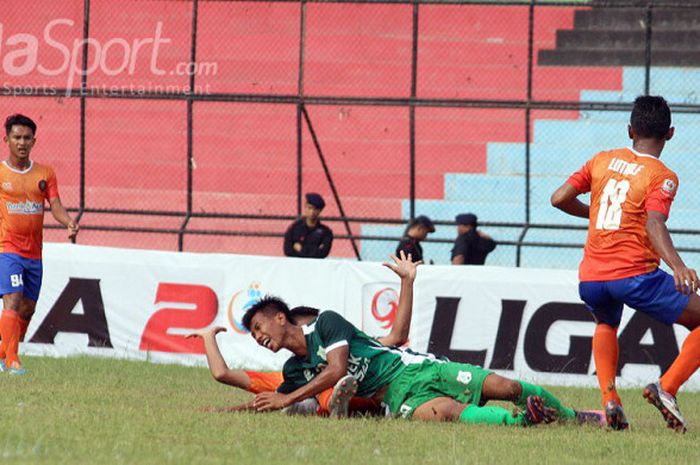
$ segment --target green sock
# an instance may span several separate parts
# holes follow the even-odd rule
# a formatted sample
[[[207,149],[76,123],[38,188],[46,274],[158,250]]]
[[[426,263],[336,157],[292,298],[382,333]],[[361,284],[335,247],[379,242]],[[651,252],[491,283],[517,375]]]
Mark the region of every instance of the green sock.
[[[503,425],[526,425],[527,423],[522,413],[518,414],[514,417],[510,411],[504,408],[495,406],[488,406],[480,407],[470,404],[461,412],[459,419],[459,423],[474,424]]]
[[[518,380],[522,387],[522,391],[517,403],[516,404],[526,410],[526,400],[528,396],[533,395],[541,397],[547,407],[551,407],[557,411],[559,420],[567,420],[575,418],[575,411],[572,409],[564,406],[557,398],[542,387]]]

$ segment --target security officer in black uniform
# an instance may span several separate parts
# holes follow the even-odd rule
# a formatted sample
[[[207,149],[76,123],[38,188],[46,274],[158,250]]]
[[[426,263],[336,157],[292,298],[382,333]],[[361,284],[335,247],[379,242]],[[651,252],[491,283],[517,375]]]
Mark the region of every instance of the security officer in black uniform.
[[[284,239],[284,252],[286,256],[294,257],[315,258],[326,258],[330,252],[333,239],[333,233],[331,229],[321,223],[319,219],[321,212],[325,206],[325,202],[321,195],[314,193],[307,193],[305,196],[304,215],[293,223],[286,231]]]
[[[452,250],[451,260],[453,265],[484,265],[487,255],[495,249],[496,245],[495,241],[489,236],[477,229],[478,221],[477,216],[471,213],[457,215],[455,219],[458,230],[458,235]]]
[[[406,255],[411,254],[411,258],[413,262],[417,262],[423,260],[423,253],[420,241],[426,239],[428,234],[436,231],[433,223],[427,216],[421,215],[412,220],[407,227],[403,237],[397,247],[395,254],[399,257],[402,250]]]

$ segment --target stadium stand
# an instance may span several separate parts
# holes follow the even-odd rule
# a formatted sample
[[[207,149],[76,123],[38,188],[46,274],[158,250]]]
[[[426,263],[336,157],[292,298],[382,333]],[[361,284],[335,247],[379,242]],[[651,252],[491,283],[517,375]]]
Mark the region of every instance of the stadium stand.
[[[88,98],[86,102],[85,206],[92,209],[126,209],[132,214],[90,212],[83,214],[80,243],[177,250],[183,211],[187,208],[187,102],[183,100]],[[457,212],[475,211],[482,222],[525,222],[525,110],[502,108],[416,107],[416,213],[450,223]],[[196,213],[284,216],[295,213],[297,200],[296,105],[270,99],[270,103],[203,101],[193,102],[192,212]],[[523,100],[528,97],[528,6],[424,4],[420,10],[415,98]],[[308,3],[307,7],[302,91],[305,96],[408,98],[411,94],[412,6],[393,4]],[[409,108],[398,105],[325,105],[317,103],[305,105],[348,216],[406,220],[410,217]],[[195,76],[196,85],[212,94],[269,95],[281,98],[299,95],[299,3],[203,2],[198,7],[197,61],[218,64],[217,73]],[[594,60],[573,64],[551,57],[565,46],[562,37],[591,23],[597,8],[539,6],[534,12],[532,98],[544,101],[628,102],[645,90],[643,68],[614,66]],[[529,221],[539,223],[577,224],[548,206],[549,192],[599,148],[625,145],[626,112],[532,110]],[[80,201],[80,107],[77,98],[4,97],[5,107],[36,116],[40,124],[36,158],[55,165],[66,205],[77,208]],[[90,34],[103,42],[117,35],[129,41],[153,34],[153,25],[166,17],[161,34],[173,41],[158,60],[164,70],[189,59],[191,15],[188,2],[124,2],[116,13],[107,2],[96,2],[91,11]],[[193,218],[188,223],[183,250],[282,255],[282,233],[288,220]],[[698,74],[689,68],[653,68],[651,92],[665,94],[672,103],[695,102]],[[303,126],[303,191],[316,190],[333,199],[307,126]],[[695,178],[679,163],[693,146],[693,118],[678,114],[675,123],[683,128],[665,156],[686,186]],[[524,250],[522,266],[575,267],[580,251],[573,249],[556,252],[532,246]],[[147,56],[141,56],[135,74],[111,76],[99,71],[88,75],[88,86],[152,85]],[[21,8],[12,4],[6,14],[26,31],[38,35],[52,17],[52,1],[37,0],[45,14],[23,17]],[[59,30],[64,41],[81,38],[82,1],[70,1],[60,12],[76,25]],[[395,247],[393,242],[365,239],[360,244],[362,259],[381,260]],[[354,234],[400,236],[403,225],[352,224]],[[438,263],[448,263],[450,243],[425,243],[426,256]],[[502,245],[489,258],[488,264],[514,265],[515,246]],[[516,241],[523,228],[489,228],[488,232],[501,241]],[[527,241],[547,241],[562,231],[529,230]],[[158,80],[159,85],[186,86],[187,78],[167,73]],[[353,257],[349,241],[337,240],[332,256]],[[674,214],[672,227],[694,227],[691,215]],[[693,210],[682,189],[674,213]],[[442,225],[432,237],[453,239],[455,227]],[[162,234],[121,231],[126,228],[162,228]],[[337,205],[330,199],[324,216],[338,216]],[[65,85],[65,77],[41,78],[53,86]],[[567,241],[580,242],[584,233],[566,232]],[[206,234],[213,230],[237,231],[235,236]],[[62,240],[62,232],[49,230],[46,239]],[[113,227],[111,231],[89,229],[89,225]],[[335,233],[344,234],[340,223],[332,223]],[[158,216],[139,214],[141,210],[161,212]],[[21,81],[30,85],[38,75]]]

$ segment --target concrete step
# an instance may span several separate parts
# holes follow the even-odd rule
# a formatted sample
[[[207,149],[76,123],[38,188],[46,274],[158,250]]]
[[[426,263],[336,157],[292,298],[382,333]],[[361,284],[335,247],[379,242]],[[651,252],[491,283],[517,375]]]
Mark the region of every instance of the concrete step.
[[[556,46],[557,50],[602,49],[608,51],[612,49],[622,49],[645,50],[646,44],[646,31],[642,30],[594,29],[576,29],[572,30],[557,30]],[[652,49],[696,50],[700,49],[700,30],[655,30],[652,36]]]
[[[575,50],[569,49],[540,50],[537,59],[537,64],[541,66],[553,65],[582,66],[642,66],[646,63],[645,50],[641,49],[619,48],[614,49],[594,48],[579,48]],[[653,66],[700,66],[700,50],[657,49],[652,50],[651,62]]]
[[[590,10],[577,10],[574,15],[574,28],[579,29],[606,29],[629,30],[645,30],[646,8],[605,8],[594,8]],[[700,12],[695,8],[665,8],[657,1],[653,11],[652,24],[654,30],[696,30],[700,28]]]

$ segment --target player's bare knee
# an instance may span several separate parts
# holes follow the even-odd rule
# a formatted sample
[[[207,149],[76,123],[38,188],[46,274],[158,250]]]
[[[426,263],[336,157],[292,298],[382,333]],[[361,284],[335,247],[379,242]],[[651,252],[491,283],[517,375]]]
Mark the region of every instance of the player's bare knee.
[[[19,312],[21,310],[22,298],[22,293],[11,293],[3,295],[3,305],[5,309],[15,310]]]

